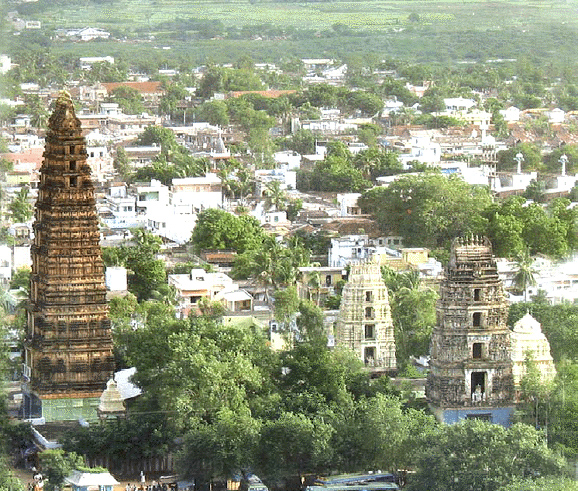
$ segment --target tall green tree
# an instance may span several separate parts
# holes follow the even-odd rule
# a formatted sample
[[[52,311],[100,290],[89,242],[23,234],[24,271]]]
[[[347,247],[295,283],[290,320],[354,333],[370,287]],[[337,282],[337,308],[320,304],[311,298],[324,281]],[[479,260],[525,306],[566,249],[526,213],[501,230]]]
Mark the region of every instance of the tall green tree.
[[[254,250],[260,247],[266,237],[265,233],[256,219],[252,217],[242,215],[237,216],[223,210],[217,209],[206,209],[199,214],[192,234],[191,241],[197,254],[203,249],[232,249],[241,254],[249,250]]]
[[[397,366],[402,370],[409,366],[411,358],[428,355],[432,330],[436,322],[436,313],[435,309],[437,298],[435,291],[422,285],[418,273],[414,271],[402,272],[397,272],[389,268],[383,267],[382,273],[389,292],[392,317],[395,333]]]
[[[121,85],[112,90],[109,102],[116,102],[125,114],[133,115],[134,114],[141,114],[145,109],[142,96],[139,91],[129,86],[125,86]]]
[[[471,186],[458,177],[446,177],[438,173],[425,173],[417,176],[403,176],[387,187],[378,187],[366,191],[358,201],[362,209],[376,218],[382,230],[387,233],[396,233],[404,237],[404,245],[409,246],[417,246],[435,249],[448,246],[454,237],[468,233],[483,233],[487,223],[481,213],[491,202],[491,196],[486,188]]]
[[[517,478],[539,475],[544,476],[559,476],[563,474],[565,465],[564,459],[548,448],[542,433],[527,425],[517,424],[507,429],[501,426],[477,420],[466,420],[452,425],[439,425],[436,431],[426,437],[419,458],[416,472],[409,481],[408,489],[413,490],[428,489],[432,491],[469,491],[473,489],[479,490],[496,491],[512,482]]]
[[[527,291],[528,287],[536,285],[535,275],[537,271],[533,266],[534,260],[530,255],[528,249],[524,249],[521,253],[516,256],[514,283],[516,287],[524,294],[524,301],[528,302],[527,295]]]
[[[9,205],[8,208],[12,216],[12,221],[15,223],[23,223],[28,221],[33,215],[33,209],[31,204],[29,201],[29,190],[27,186],[22,186]]]

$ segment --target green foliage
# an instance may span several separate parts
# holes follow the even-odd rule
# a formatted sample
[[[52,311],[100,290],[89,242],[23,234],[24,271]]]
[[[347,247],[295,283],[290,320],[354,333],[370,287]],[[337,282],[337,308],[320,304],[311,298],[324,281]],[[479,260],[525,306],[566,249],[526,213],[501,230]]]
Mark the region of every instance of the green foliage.
[[[233,270],[234,278],[253,278],[264,287],[267,292],[271,288],[276,289],[295,284],[299,267],[308,265],[310,252],[296,239],[287,244],[279,242],[272,236],[266,236],[260,245],[237,256]]]
[[[108,457],[112,463],[121,462],[129,455],[136,459],[144,459],[155,456],[162,456],[168,451],[175,436],[174,430],[165,418],[160,417],[156,414],[139,414],[138,410],[131,410],[131,418],[125,419],[103,421],[98,424],[92,424],[88,427],[80,427],[67,431],[62,440],[64,450],[91,458]],[[114,472],[116,470],[113,466],[110,471]],[[152,412],[154,407],[147,408]],[[77,469],[85,471],[76,465]]]
[[[363,177],[368,180],[373,181],[378,177],[398,174],[404,172],[401,162],[399,161],[397,153],[384,151],[375,148],[371,148],[360,152],[353,157],[353,165],[363,173]]]
[[[566,174],[574,174],[578,169],[578,146],[576,145],[565,144],[544,156],[544,165],[547,171],[558,174],[561,172],[562,165],[560,161],[561,156],[565,154],[567,158],[566,169]]]
[[[409,490],[427,489],[433,491],[468,491],[472,489],[485,489],[489,491],[497,491],[517,478],[539,475],[544,476],[558,476],[562,474],[565,463],[563,459],[547,447],[542,434],[529,426],[518,424],[506,429],[501,426],[473,419],[450,425],[441,425],[424,439],[423,449],[417,463],[417,473],[410,478]]]
[[[28,292],[30,287],[30,279],[31,269],[26,266],[22,266],[16,270],[16,271],[12,276],[10,283],[10,289],[18,289],[20,288]]]
[[[209,66],[202,79],[197,91],[197,95],[204,98],[209,98],[216,92],[263,90],[263,84],[252,68],[233,69],[220,67],[214,65]]]
[[[421,285],[418,273],[414,271],[398,272],[386,267],[382,267],[382,274],[388,288],[393,323],[395,331],[397,365],[403,369],[410,365],[410,357],[426,356],[429,352],[431,333],[436,322],[436,314],[435,310],[437,295],[432,289]]]
[[[510,484],[500,487],[498,491],[578,491],[578,483],[573,479],[566,477],[544,477],[534,478],[528,477],[524,479],[514,479]]]
[[[138,91],[132,87],[120,85],[111,92],[110,102],[116,102],[125,114],[141,114],[145,110],[142,97]]]
[[[260,421],[251,416],[250,412],[246,407],[237,412],[225,407],[218,411],[212,424],[199,421],[190,428],[185,437],[183,447],[177,458],[177,465],[184,477],[194,478],[201,483],[207,483],[216,477],[233,475],[240,470],[246,472],[250,469],[257,444],[261,427]]]
[[[358,201],[362,210],[376,218],[382,230],[387,233],[396,233],[404,237],[404,243],[408,246],[417,246],[430,248],[447,247],[454,237],[468,233],[481,233],[485,228],[485,220],[480,214],[491,202],[490,194],[486,188],[471,186],[457,177],[445,177],[438,173],[426,173],[422,175],[402,177],[387,187],[378,187],[365,192]]]
[[[299,129],[292,135],[287,145],[289,149],[294,151],[301,155],[307,155],[315,153],[315,137],[311,130],[307,130]]]
[[[529,251],[530,255],[543,254],[556,258],[563,257],[576,247],[576,211],[567,207],[570,203],[567,199],[559,198],[554,200],[545,208],[535,203],[524,207],[525,199],[521,197],[512,197],[500,203],[496,203],[486,208],[483,213],[487,221],[487,235],[491,238],[495,255],[503,257],[511,257],[523,253],[526,247]]]
[[[46,480],[46,487],[48,491],[57,491],[62,485],[66,477],[76,468],[84,464],[82,457],[74,452],[66,452],[61,449],[50,450],[45,450],[39,454],[40,462],[43,474]]]
[[[322,161],[317,163],[312,172],[304,171],[298,171],[298,181],[297,186],[299,190],[304,191],[343,192],[358,192],[362,191],[370,186],[370,182],[364,179],[362,172],[353,166],[349,160],[341,156],[330,155],[328,151],[328,156]]]
[[[124,266],[129,270],[128,283],[129,290],[141,301],[151,297],[158,289],[163,287],[166,282],[166,274],[164,262],[155,257],[160,251],[162,240],[158,237],[143,229],[133,229],[133,245],[125,245],[115,248],[103,248],[103,261],[106,266]]]
[[[29,191],[28,187],[24,186],[20,188],[20,190],[14,197],[8,207],[11,214],[13,223],[26,223],[33,215],[33,209],[31,204],[29,201]]]
[[[195,116],[197,121],[205,121],[212,125],[225,126],[229,125],[229,116],[227,110],[227,106],[225,102],[217,100],[205,102],[195,109]]]
[[[174,132],[171,129],[160,126],[148,126],[138,138],[136,143],[139,145],[149,146],[155,144],[161,145],[163,151],[168,151],[176,146],[176,141]]]
[[[113,163],[114,168],[116,172],[122,180],[126,182],[130,180],[132,175],[132,170],[126,151],[123,146],[116,149],[116,154]]]
[[[418,451],[420,441],[432,432],[436,424],[434,418],[416,410],[405,410],[399,398],[384,394],[379,394],[369,399],[363,398],[356,402],[352,411],[348,411],[343,419],[338,422],[338,430],[336,436],[336,445],[340,459],[340,467],[350,471],[362,468],[372,468],[396,471],[401,468],[405,469],[413,467]]]
[[[517,170],[517,163],[516,156],[521,153],[523,157],[522,166],[522,171],[525,172],[537,170],[541,170],[542,166],[540,153],[538,148],[534,145],[527,143],[521,143],[507,150],[501,151],[498,154],[498,159],[497,170],[503,172]]]
[[[546,184],[544,181],[533,179],[527,187],[523,194],[523,197],[536,203],[543,203],[546,201],[546,197],[545,193],[546,189]]]
[[[127,358],[137,369],[137,382],[149,392],[142,402],[144,408],[151,404],[172,413],[171,421],[177,426],[198,420],[212,422],[219,411],[225,408],[238,411],[245,407],[252,407],[255,411],[260,405],[259,400],[267,395],[271,388],[266,377],[273,354],[266,345],[263,333],[253,325],[247,326],[236,323],[222,323],[202,317],[192,318],[185,321],[177,321],[168,313],[159,312],[153,319],[149,310],[146,326],[134,332],[131,337],[132,341],[127,348]]]
[[[275,420],[268,421],[263,425],[256,454],[256,462],[259,474],[273,482],[293,476],[301,476],[321,471],[327,468],[332,456],[331,438],[334,429],[320,417],[311,418],[299,413],[284,412]]]
[[[245,215],[237,216],[223,210],[217,209],[206,209],[199,214],[192,235],[191,239],[194,249],[197,254],[204,249],[232,249],[243,255],[245,251],[257,249],[266,237],[265,233],[256,219]]]

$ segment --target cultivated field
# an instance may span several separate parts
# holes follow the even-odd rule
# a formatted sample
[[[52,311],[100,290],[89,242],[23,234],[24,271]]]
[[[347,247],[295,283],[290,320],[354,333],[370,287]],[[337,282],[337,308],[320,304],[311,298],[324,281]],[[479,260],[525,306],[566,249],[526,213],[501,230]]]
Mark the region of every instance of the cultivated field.
[[[472,1],[339,1],[301,2],[173,0],[56,1],[52,3],[40,0],[27,16],[42,21],[45,30],[91,26],[109,30],[118,38],[125,39],[125,44],[105,42],[82,46],[54,46],[55,51],[85,54],[109,53],[129,57],[143,48],[142,41],[150,42],[152,50],[170,45],[172,51],[158,56],[197,62],[209,57],[217,61],[231,61],[243,54],[251,54],[255,60],[277,60],[288,55],[302,56],[344,56],[372,52],[381,57],[396,57],[418,62],[483,61],[487,59],[529,57],[548,63],[575,63],[578,59],[575,44],[578,32],[578,2],[530,2],[520,1],[498,2]]]

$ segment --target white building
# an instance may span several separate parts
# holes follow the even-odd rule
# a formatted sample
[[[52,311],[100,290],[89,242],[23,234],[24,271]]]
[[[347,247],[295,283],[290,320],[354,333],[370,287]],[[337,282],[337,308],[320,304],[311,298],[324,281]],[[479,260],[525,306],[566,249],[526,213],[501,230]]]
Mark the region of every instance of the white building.
[[[196,311],[199,306],[199,301],[204,298],[210,301],[217,301],[222,303],[229,311],[236,312],[251,311],[253,307],[253,299],[245,290],[241,290],[237,284],[227,275],[223,273],[209,273],[202,269],[194,269],[188,274],[179,274],[169,275],[168,280],[169,285],[175,286],[179,300],[179,304],[178,309],[181,316],[186,317],[192,312]]]
[[[150,184],[142,183],[135,183],[130,189],[131,194],[134,194],[136,198],[136,209],[137,215],[147,215],[155,211],[164,211],[169,206],[170,198],[170,192],[169,187],[164,185],[159,180],[151,179]]]
[[[473,108],[478,103],[473,99],[468,99],[459,97],[457,98],[445,98],[444,101],[445,107],[445,111],[449,113],[466,112]]]
[[[404,152],[399,155],[399,159],[402,164],[407,165],[413,161],[417,161],[423,164],[432,165],[436,165],[440,163],[441,159],[441,147],[439,143],[432,141],[431,137],[425,135],[417,136],[411,136],[409,143],[404,150]]]
[[[394,245],[389,243],[388,238],[375,239],[371,239],[366,235],[350,235],[332,239],[331,241],[328,253],[328,266],[331,267],[343,268],[349,264],[361,262],[370,258],[375,255],[387,255],[390,253],[396,253],[390,247]],[[381,239],[381,246],[379,242]]]
[[[125,267],[110,266],[106,268],[105,273],[105,284],[108,291],[119,292],[126,291],[128,287],[127,282],[127,271]]]
[[[518,122],[520,119],[521,110],[513,106],[511,106],[503,110],[499,110],[499,112],[503,117],[505,122],[508,123]]]
[[[205,177],[176,178],[172,180],[172,184],[170,192],[170,203],[174,210],[175,214],[185,215],[190,214],[195,214],[209,208],[219,208],[222,204],[222,183],[220,178],[216,174],[208,173]]]

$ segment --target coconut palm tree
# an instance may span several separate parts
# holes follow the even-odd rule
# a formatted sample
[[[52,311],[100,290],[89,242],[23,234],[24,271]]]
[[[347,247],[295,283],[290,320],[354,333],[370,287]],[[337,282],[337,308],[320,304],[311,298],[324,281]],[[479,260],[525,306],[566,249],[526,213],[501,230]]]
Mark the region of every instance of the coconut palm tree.
[[[265,208],[268,210],[273,208],[277,211],[282,211],[286,209],[287,205],[287,195],[285,191],[281,187],[281,183],[277,180],[273,180],[266,185],[265,194]]]
[[[534,261],[530,254],[529,249],[527,247],[515,257],[516,271],[514,278],[514,283],[515,287],[524,292],[524,301],[527,302],[527,287],[536,285],[535,275],[537,271],[533,266]]]

